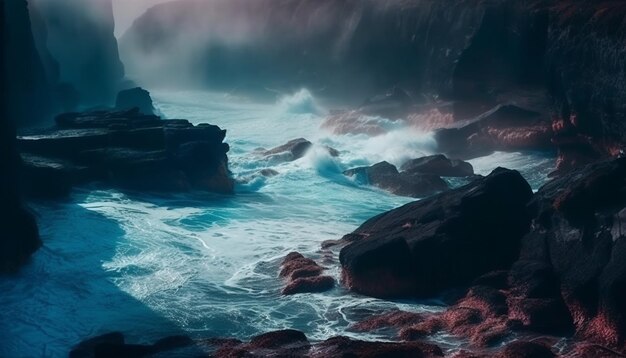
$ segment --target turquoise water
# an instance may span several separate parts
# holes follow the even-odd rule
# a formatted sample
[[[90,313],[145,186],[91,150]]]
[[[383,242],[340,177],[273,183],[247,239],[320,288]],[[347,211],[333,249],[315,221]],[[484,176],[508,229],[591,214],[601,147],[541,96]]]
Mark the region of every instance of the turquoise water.
[[[259,104],[226,95],[200,92],[158,92],[154,94],[158,108],[167,118],[185,118],[195,123],[208,122],[228,129],[230,167],[239,183],[235,197],[200,193],[161,196],[94,188],[77,189],[66,202],[32,202],[40,223],[44,246],[18,276],[0,279],[0,357],[48,357],[65,356],[71,346],[88,337],[114,330],[124,331],[131,342],[149,342],[165,335],[185,333],[194,336],[231,336],[243,338],[275,329],[292,328],[304,331],[311,340],[323,339],[340,334],[367,339],[388,339],[384,333],[366,334],[345,331],[351,323],[366,315],[394,308],[416,311],[441,309],[425,303],[382,301],[353,294],[340,287],[325,293],[284,297],[279,294],[283,284],[278,277],[279,262],[290,251],[299,251],[327,266],[331,275],[339,278],[336,252],[331,257],[320,252],[320,242],[347,234],[371,216],[412,200],[391,195],[373,188],[359,186],[340,174],[344,169],[386,160],[398,165],[407,159],[432,153],[434,145],[431,135],[392,125],[387,134],[375,137],[360,135],[336,136],[319,129],[325,110],[305,89],[271,104]],[[520,169],[536,188],[545,180],[554,160],[538,154],[496,153],[472,161],[478,173],[485,174],[498,166]],[[290,163],[276,163],[250,154],[258,147],[270,148],[299,137],[304,137],[316,144],[305,157]],[[263,168],[272,168],[280,174],[266,179],[257,173]],[[338,158],[331,158],[324,148],[327,144],[342,153]],[[456,344],[448,336],[437,337],[443,344]]]

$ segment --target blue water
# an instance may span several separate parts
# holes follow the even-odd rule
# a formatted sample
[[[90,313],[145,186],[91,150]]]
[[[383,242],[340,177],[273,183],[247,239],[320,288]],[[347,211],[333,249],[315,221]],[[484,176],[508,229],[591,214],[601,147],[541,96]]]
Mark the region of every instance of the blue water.
[[[359,186],[340,174],[344,169],[385,160],[398,165],[407,159],[432,153],[434,145],[431,135],[396,126],[382,136],[348,135],[336,136],[319,128],[326,110],[305,89],[271,104],[258,104],[227,95],[201,92],[156,92],[157,108],[168,118],[185,118],[195,123],[208,122],[228,129],[230,167],[239,183],[236,196],[223,196],[201,193],[162,196],[88,188],[76,189],[69,200],[62,202],[36,202],[31,204],[38,217],[44,246],[17,276],[0,279],[0,357],[54,357],[67,355],[71,346],[88,337],[115,330],[123,331],[131,342],[149,342],[166,335],[185,333],[196,337],[221,336],[244,338],[267,331],[285,328],[302,329],[312,341],[341,334],[367,339],[388,339],[384,333],[368,334],[345,331],[350,324],[366,315],[394,308],[416,311],[441,309],[424,303],[382,301],[353,294],[340,287],[325,293],[284,297],[279,294],[283,284],[277,276],[281,259],[290,251],[299,251],[327,266],[331,275],[339,278],[336,252],[328,257],[319,250],[321,241],[340,238],[373,215],[406,203],[412,199],[390,195],[377,189]],[[536,188],[545,181],[554,160],[538,154],[496,153],[473,161],[477,173],[486,174],[499,165],[519,169]],[[251,154],[259,147],[271,148],[298,137],[305,137],[316,144],[305,157],[289,164],[269,161]],[[272,168],[280,174],[266,179],[257,173],[263,168]],[[341,156],[333,159],[325,152],[324,145],[339,149]],[[444,344],[456,344],[449,336],[437,337]]]

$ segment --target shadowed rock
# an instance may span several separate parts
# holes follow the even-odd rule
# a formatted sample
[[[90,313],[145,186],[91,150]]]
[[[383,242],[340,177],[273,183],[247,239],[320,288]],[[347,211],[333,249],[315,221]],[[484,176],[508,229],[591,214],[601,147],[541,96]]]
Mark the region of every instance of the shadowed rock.
[[[434,134],[440,151],[454,157],[466,159],[487,155],[496,150],[508,151],[525,150],[540,150],[552,148],[552,128],[550,123],[545,120],[540,113],[531,111],[512,105],[499,105],[491,110],[471,120],[457,122],[453,127],[439,130]]]
[[[443,193],[427,199],[409,204],[374,217],[365,223],[352,234],[360,237],[341,250],[340,259],[343,269],[344,284],[351,289],[364,294],[379,297],[425,296],[434,295],[441,290],[466,283],[491,270],[509,267],[517,257],[521,238],[528,230],[530,218],[526,212],[526,204],[533,195],[530,187],[518,172],[497,168],[493,173],[464,187]]]
[[[411,173],[427,174],[448,177],[466,177],[474,175],[474,171],[471,164],[460,160],[450,159],[443,155],[433,155],[411,160],[402,165],[401,171]]]
[[[126,111],[102,111],[82,113],[69,113],[58,116],[56,128],[24,135],[18,138],[18,145],[25,163],[24,180],[26,193],[42,196],[64,195],[72,186],[94,181],[106,182],[120,187],[154,191],[184,191],[194,189],[232,194],[234,185],[227,168],[228,144],[224,143],[225,131],[216,126],[202,124],[195,126],[185,120],[162,120],[157,116],[140,114],[138,108]]]
[[[117,95],[115,107],[119,110],[128,110],[134,108],[138,108],[140,113],[148,115],[152,115],[155,114],[155,110],[152,99],[148,91],[139,87],[134,88],[120,91]]]
[[[425,197],[449,189],[448,184],[442,179],[435,175],[404,172],[400,173],[393,165],[387,162],[381,162],[368,167],[361,167],[348,170],[342,173],[347,176],[354,177],[356,181],[368,185],[372,185],[397,195],[415,197]]]

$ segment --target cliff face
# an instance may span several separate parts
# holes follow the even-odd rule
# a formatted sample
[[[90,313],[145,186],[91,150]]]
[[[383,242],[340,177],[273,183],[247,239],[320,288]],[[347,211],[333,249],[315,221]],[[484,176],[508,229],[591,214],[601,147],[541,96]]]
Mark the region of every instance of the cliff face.
[[[16,0],[12,1],[4,1],[3,10],[6,15],[3,19],[3,47],[5,51],[3,56],[4,64],[2,68],[5,88],[2,95],[6,97],[7,115],[9,119],[23,125],[32,124],[43,119],[53,108],[50,88],[31,30],[31,24],[26,0]]]
[[[367,1],[302,0],[275,1],[180,0],[154,7],[140,17],[122,39],[121,45],[130,72],[151,81],[192,83],[224,90],[248,90],[258,95],[267,89],[288,91],[305,86],[319,95],[341,100],[360,99],[397,85],[415,93],[423,93],[454,101],[454,114],[457,119],[464,119],[485,111],[498,104],[509,102],[543,113],[548,122],[551,116],[573,123],[575,133],[598,139],[599,143],[587,143],[599,156],[616,152],[624,139],[625,56],[624,3],[617,1],[497,0],[491,1],[466,0],[462,1],[405,0]]]
[[[23,92],[12,92],[29,88],[27,87],[17,87],[11,82],[16,74],[5,70],[9,64],[16,65],[15,53],[8,52],[15,50],[14,43],[18,36],[26,34],[26,30],[17,26],[27,24],[23,17],[25,8],[25,2],[0,0],[0,37],[3,41],[4,46],[0,46],[0,66],[3,70],[0,79],[3,95],[0,101],[0,213],[0,225],[2,229],[0,236],[0,273],[14,270],[28,258],[40,245],[37,227],[33,216],[22,206],[18,193],[18,171],[20,163],[15,144],[15,132],[8,113],[23,113],[27,107],[15,107],[15,94],[23,95]],[[22,50],[19,54],[32,54],[32,47],[17,47]],[[5,16],[7,9],[20,11],[13,12],[11,17]],[[16,71],[23,70],[23,67],[11,67]],[[23,77],[23,81],[32,80],[32,77]],[[7,104],[13,105],[7,109]],[[34,84],[40,83],[35,80]]]
[[[58,64],[59,82],[71,84],[80,94],[80,103],[86,105],[109,105],[113,103],[116,94],[124,75],[124,68],[119,58],[117,42],[114,36],[114,22],[111,0],[29,0],[35,11],[30,12],[33,16],[35,35],[39,36],[38,42],[45,43],[47,49]]]
[[[129,72],[153,81],[193,83],[226,90],[234,89],[261,92],[267,89],[288,91],[305,86],[321,95],[362,98],[397,84],[416,91],[450,84],[454,61],[467,45],[467,34],[471,34],[480,23],[484,9],[477,6],[466,6],[452,1],[447,7],[432,1],[366,1],[302,0],[282,1],[210,0],[187,0],[157,5],[139,18],[122,39],[120,44]]]

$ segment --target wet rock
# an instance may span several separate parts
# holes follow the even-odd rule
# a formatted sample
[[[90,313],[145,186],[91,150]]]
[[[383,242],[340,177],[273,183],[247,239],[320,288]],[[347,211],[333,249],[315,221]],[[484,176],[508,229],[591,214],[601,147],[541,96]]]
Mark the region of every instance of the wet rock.
[[[552,148],[552,127],[539,113],[531,111],[512,105],[499,105],[491,110],[471,120],[457,122],[453,127],[439,130],[434,134],[440,151],[454,157],[468,159],[489,154],[494,151],[542,150]]]
[[[471,164],[460,160],[450,159],[443,155],[434,155],[410,160],[401,166],[401,171],[411,173],[427,174],[448,177],[466,177],[474,175],[474,171]]]
[[[267,168],[266,169],[262,169],[259,173],[263,176],[268,177],[272,177],[280,174],[279,173],[279,172],[273,169]]]
[[[562,299],[573,320],[577,337],[599,343],[606,346],[623,348],[626,337],[623,328],[626,324],[626,293],[623,289],[626,278],[626,242],[623,228],[626,221],[626,159],[617,159],[593,164],[549,182],[537,192],[531,204],[535,217],[531,231],[523,240],[521,259],[543,265],[553,277],[554,288],[546,287],[545,283],[529,280],[533,286],[544,285],[527,291],[525,296],[540,296]],[[549,276],[544,281],[550,282]]]
[[[449,189],[448,184],[438,176],[426,174],[404,172],[400,173],[393,165],[387,162],[381,162],[368,167],[361,167],[348,170],[342,173],[347,176],[354,177],[356,181],[368,185],[372,185],[397,195],[414,197],[419,198],[428,196]]]
[[[358,331],[370,331],[389,327],[400,328],[417,324],[423,322],[425,319],[425,315],[421,313],[408,312],[399,310],[379,315],[371,316],[353,325],[351,328]]]
[[[445,289],[468,283],[489,271],[507,268],[517,259],[521,237],[529,230],[530,218],[526,210],[526,204],[532,197],[532,190],[518,172],[497,168],[493,173],[464,187],[446,192],[424,200],[412,203],[372,218],[350,235],[361,237],[342,249],[340,255],[343,271],[342,275],[345,286],[357,292],[377,297],[431,296]]]
[[[312,351],[311,357],[365,357],[369,358],[378,357],[421,357],[426,358],[439,357],[443,357],[444,355],[441,349],[435,345],[419,342],[370,342],[355,340],[345,337],[334,337],[315,345]]]
[[[413,98],[403,89],[395,86],[391,91],[382,95],[372,97],[366,100],[359,109],[359,112],[366,115],[381,116],[386,118],[395,119],[406,118],[413,104]]]
[[[139,87],[134,88],[120,91],[117,95],[115,107],[119,110],[128,110],[134,108],[138,108],[140,113],[147,115],[151,115],[155,114],[155,110],[152,99],[148,91]]]
[[[324,268],[317,264],[314,260],[307,258],[296,252],[292,252],[285,257],[281,266],[280,276],[286,279],[286,285],[282,292],[285,295],[290,295],[302,293],[324,292],[332,289],[335,285],[335,279],[329,276],[322,275]]]
[[[557,356],[547,347],[539,343],[519,341],[507,344],[503,350],[499,353],[494,356],[497,358],[553,358]]]
[[[216,126],[208,125],[193,125],[184,120],[163,120],[153,115],[142,115],[136,108],[125,111],[100,111],[81,113],[68,113],[58,116],[56,128],[28,133],[18,138],[18,145],[25,163],[24,180],[26,192],[42,196],[62,195],[71,187],[94,181],[103,182],[125,188],[155,191],[184,191],[193,189],[232,194],[235,186],[227,167],[228,144],[224,143],[225,131]],[[50,179],[51,186],[47,186],[45,178]]]
[[[262,151],[260,154],[271,159],[283,161],[293,161],[302,158],[306,153],[312,146],[313,144],[309,141],[303,138],[299,138],[290,141],[287,143],[269,150]]]

